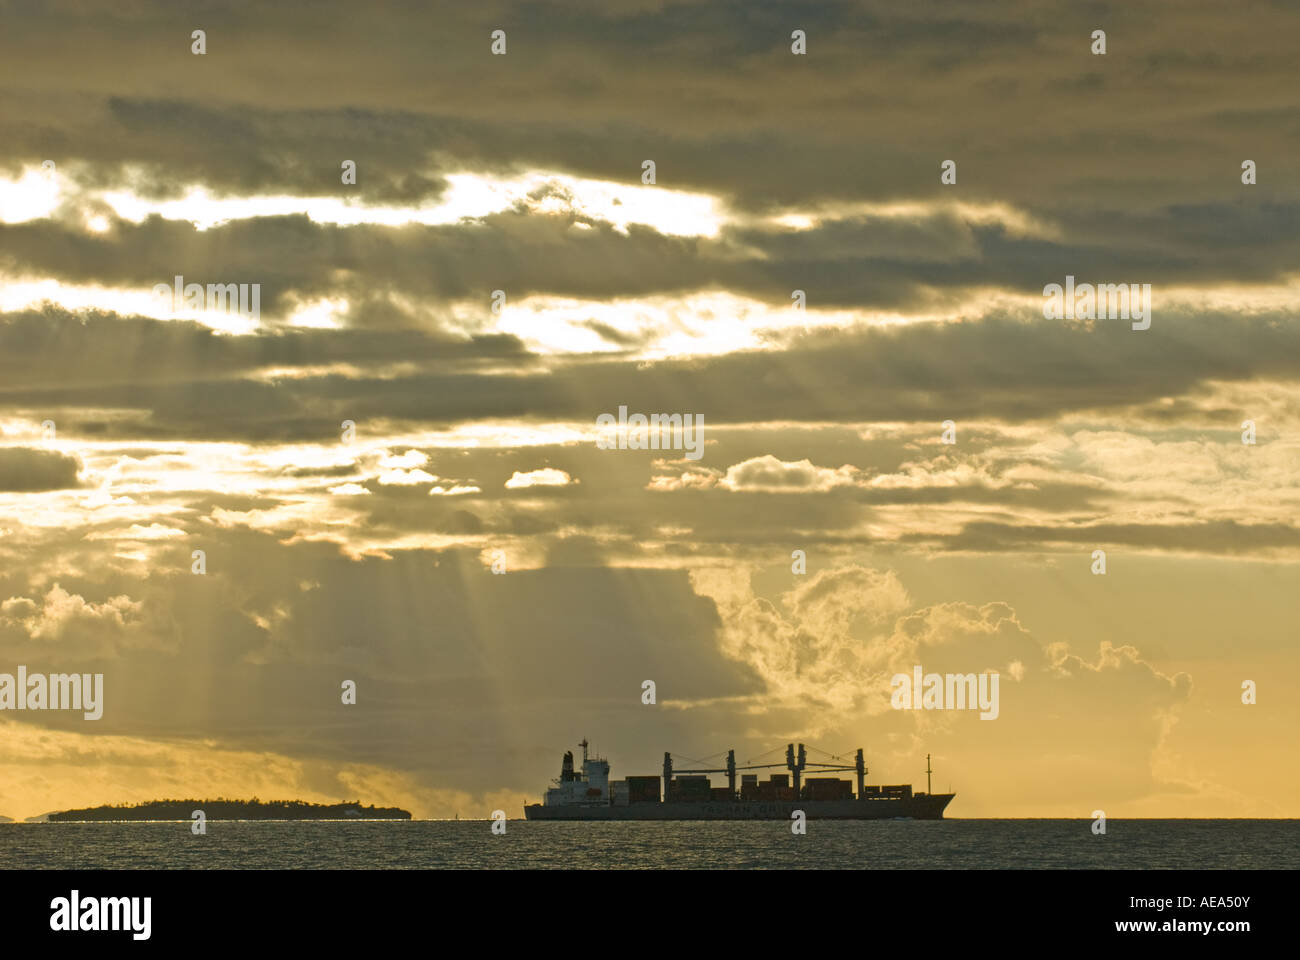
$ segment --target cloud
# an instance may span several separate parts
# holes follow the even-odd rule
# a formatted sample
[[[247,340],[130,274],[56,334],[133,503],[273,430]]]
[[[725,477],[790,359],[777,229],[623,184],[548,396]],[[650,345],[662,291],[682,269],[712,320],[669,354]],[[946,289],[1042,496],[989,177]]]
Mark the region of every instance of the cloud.
[[[370,491],[365,487],[359,484],[353,483],[348,483],[329,488],[329,492],[333,495],[340,496],[356,496],[369,495]]]
[[[436,485],[429,490],[428,495],[433,496],[456,496],[481,493],[481,488],[471,485],[456,484],[449,487],[445,487],[441,485]]]
[[[542,468],[526,472],[515,471],[505,485],[506,489],[517,489],[542,486],[566,486],[580,482],[573,478],[565,471],[552,468]]]
[[[869,729],[876,765],[889,763],[893,753],[935,752],[947,759],[947,775],[963,781],[978,793],[964,798],[962,810],[972,816],[994,809],[978,791],[992,790],[1000,797],[995,809],[1068,809],[1070,797],[1094,796],[1134,802],[1155,797],[1176,787],[1153,773],[1175,718],[1187,707],[1192,687],[1187,673],[1164,674],[1134,647],[1102,641],[1094,654],[1071,651],[1069,643],[1043,640],[1033,635],[1004,602],[916,604],[895,573],[848,565],[815,573],[774,601],[753,594],[742,582],[700,574],[693,579],[699,591],[715,597],[723,619],[722,648],[728,655],[754,667],[767,685],[763,695],[747,704],[750,725],[780,727],[792,713],[803,718],[800,733],[813,742],[838,742]],[[927,673],[1000,674],[998,717],[982,721],[974,710],[898,710],[891,707],[891,677],[898,672],[910,675],[917,665]],[[1033,771],[1024,770],[1023,756],[1034,756]],[[1097,742],[1108,744],[1104,754],[1095,750]]]
[[[83,596],[69,592],[55,583],[39,603],[24,597],[11,597],[0,609],[0,634],[5,637],[6,647],[13,651],[40,652],[45,658],[59,650],[76,654],[98,656],[139,643],[143,637],[134,629],[142,621],[143,603],[124,594],[111,597],[100,603],[86,600]]]
[[[840,486],[853,485],[856,481],[856,471],[848,464],[836,469],[816,467],[807,459],[796,462],[782,462],[770,454],[740,463],[728,468],[718,486],[737,491],[792,492],[821,492]]]
[[[0,491],[24,492],[75,488],[80,486],[78,475],[81,467],[78,458],[55,451],[13,446],[0,448]]]
[[[378,482],[382,485],[394,485],[407,486],[435,482],[437,477],[419,469],[407,470],[394,469],[382,471],[378,477]]]
[[[379,459],[379,466],[390,469],[409,469],[423,466],[428,463],[429,459],[428,455],[422,451],[411,449],[400,455],[395,455],[386,453]]]

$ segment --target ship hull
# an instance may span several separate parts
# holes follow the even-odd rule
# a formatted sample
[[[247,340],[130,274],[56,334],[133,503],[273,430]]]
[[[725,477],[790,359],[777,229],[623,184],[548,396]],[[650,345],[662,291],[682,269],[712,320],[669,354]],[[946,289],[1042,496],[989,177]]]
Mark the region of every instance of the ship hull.
[[[899,818],[933,820],[942,819],[944,810],[956,794],[922,795],[907,798],[901,797],[854,799],[835,801],[819,800],[771,802],[645,802],[617,806],[602,804],[525,805],[525,819],[541,821],[695,821],[718,820],[790,820],[795,810],[802,810],[809,820],[879,820]]]

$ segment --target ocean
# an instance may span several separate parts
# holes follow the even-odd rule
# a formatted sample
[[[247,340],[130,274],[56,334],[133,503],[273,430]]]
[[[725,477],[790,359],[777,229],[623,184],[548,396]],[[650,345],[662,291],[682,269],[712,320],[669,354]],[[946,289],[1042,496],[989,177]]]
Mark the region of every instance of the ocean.
[[[937,821],[809,821],[807,835],[795,836],[784,821],[574,823],[509,821],[505,835],[492,835],[489,821],[208,821],[206,836],[192,835],[189,822],[0,824],[0,869],[729,869],[1300,869],[1300,820],[1108,820],[1106,835],[1092,835],[1091,820],[948,819]]]

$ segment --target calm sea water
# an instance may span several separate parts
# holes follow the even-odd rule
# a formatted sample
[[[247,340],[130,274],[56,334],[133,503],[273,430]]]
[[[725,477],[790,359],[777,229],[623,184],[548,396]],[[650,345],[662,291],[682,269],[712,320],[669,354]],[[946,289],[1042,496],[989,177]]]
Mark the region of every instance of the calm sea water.
[[[635,868],[750,869],[785,868],[825,869],[972,868],[1300,869],[1300,820],[1110,820],[1106,836],[1093,836],[1090,820],[951,820],[937,821],[809,822],[807,836],[794,836],[785,822],[671,823],[534,823],[510,820],[505,836],[492,836],[488,821],[328,822],[208,822],[206,836],[192,836],[189,823],[0,824],[0,869],[87,868],[238,869]]]

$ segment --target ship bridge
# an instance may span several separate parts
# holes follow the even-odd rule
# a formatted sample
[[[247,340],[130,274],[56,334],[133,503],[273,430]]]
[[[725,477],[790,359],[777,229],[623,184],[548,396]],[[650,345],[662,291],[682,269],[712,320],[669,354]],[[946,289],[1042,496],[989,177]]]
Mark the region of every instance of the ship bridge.
[[[580,745],[583,751],[581,771],[575,771],[573,751],[566,751],[562,765],[561,776],[546,793],[545,801],[546,805],[590,803],[604,805],[609,803],[609,763],[606,759],[588,755],[589,743],[585,738]]]

